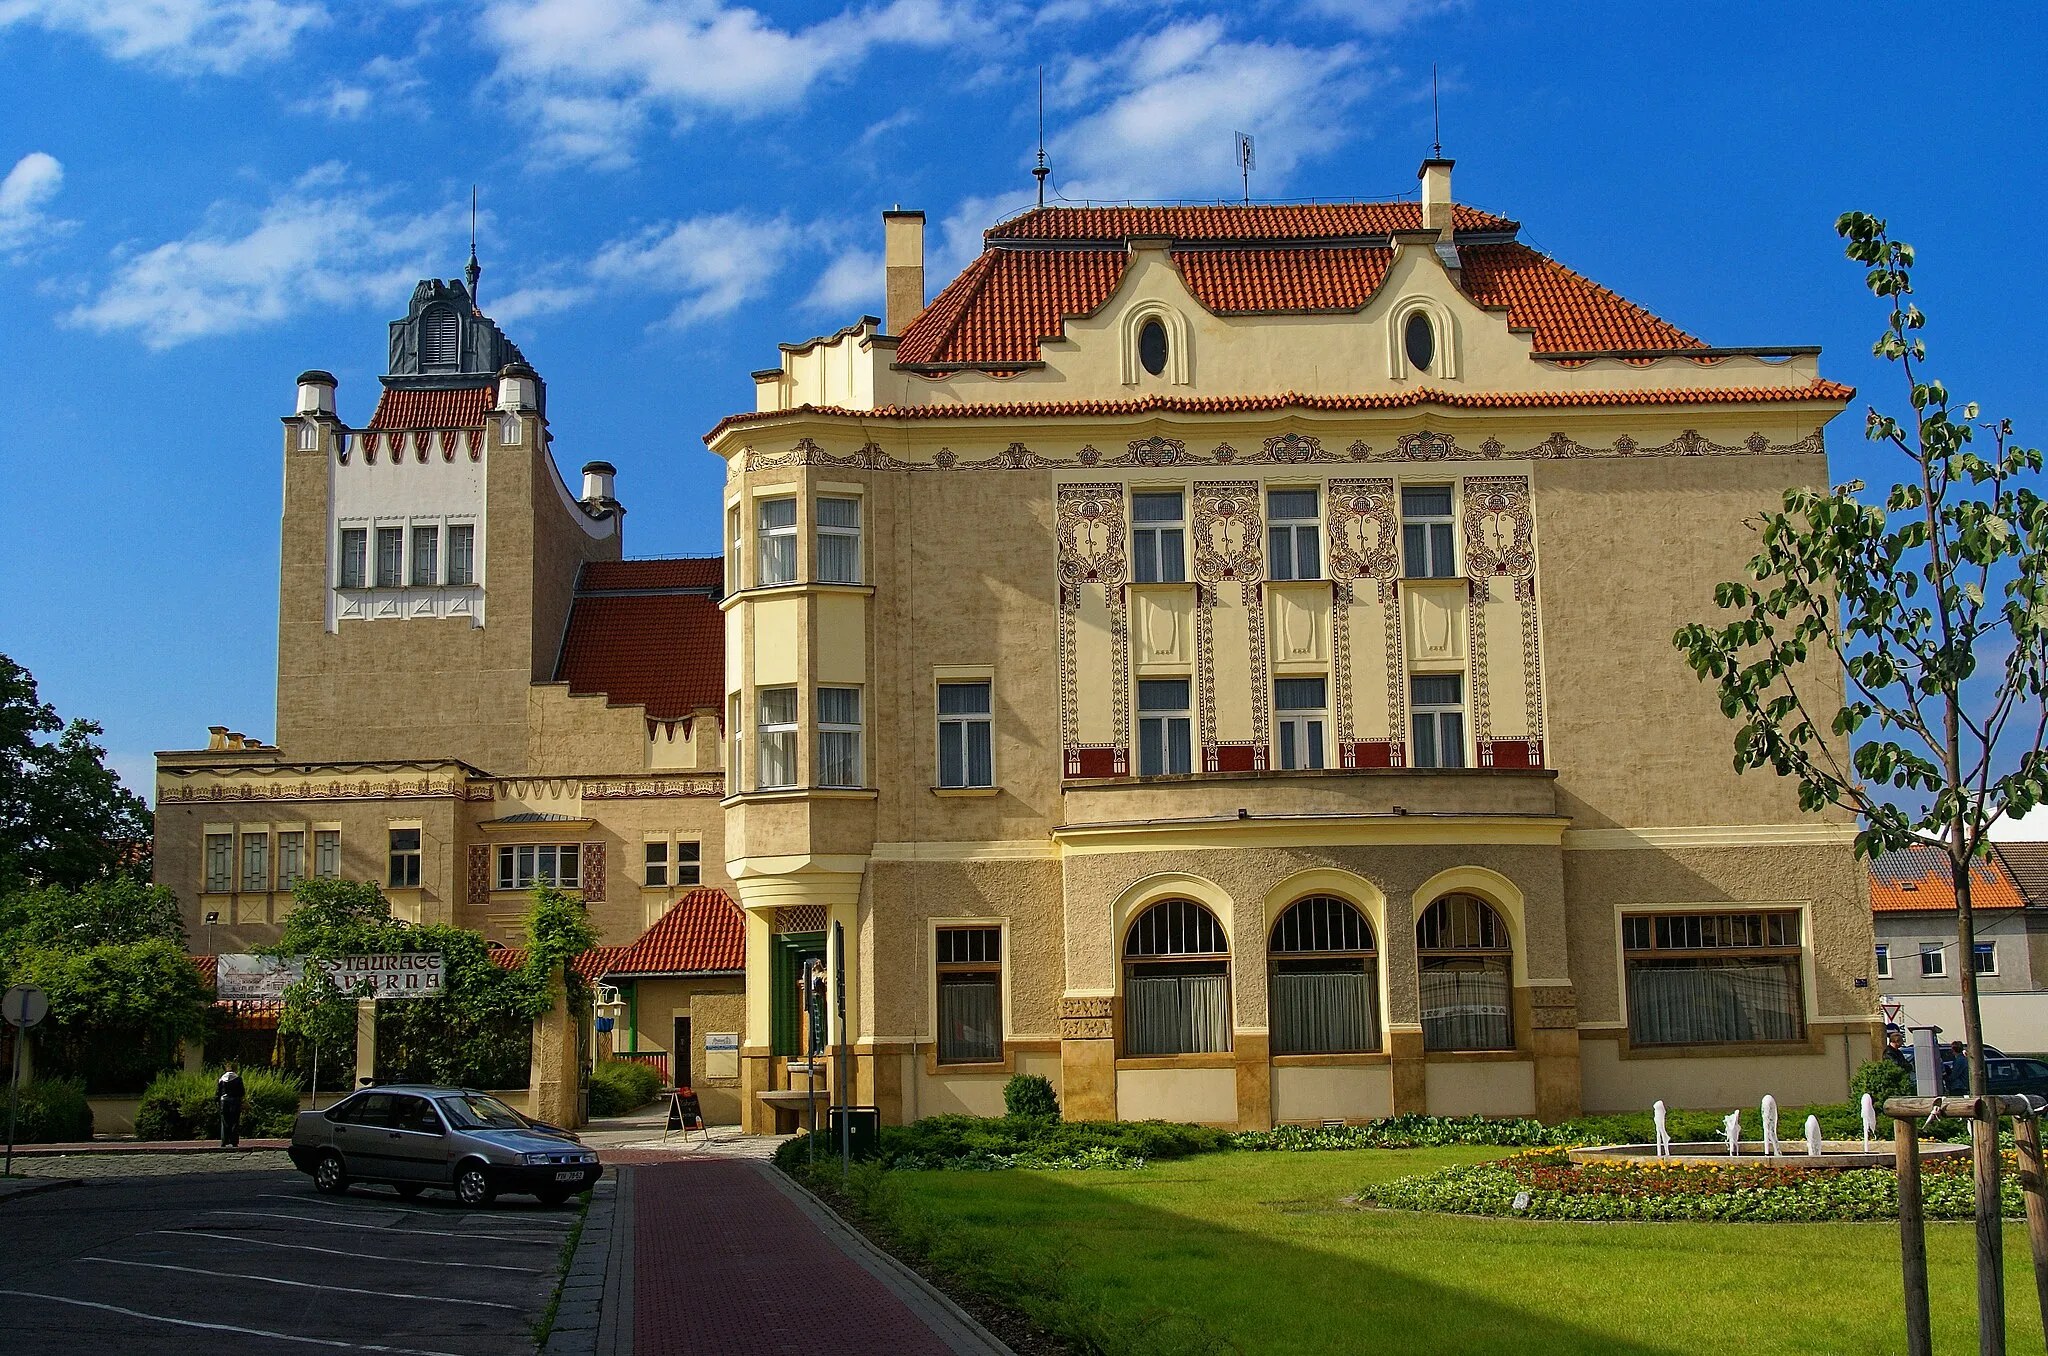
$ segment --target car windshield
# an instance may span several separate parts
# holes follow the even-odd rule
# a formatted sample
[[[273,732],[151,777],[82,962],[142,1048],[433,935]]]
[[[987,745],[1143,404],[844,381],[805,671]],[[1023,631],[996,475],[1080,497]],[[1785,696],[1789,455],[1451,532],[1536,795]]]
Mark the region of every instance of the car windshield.
[[[479,1093],[466,1093],[440,1099],[440,1105],[452,1124],[461,1129],[525,1129],[527,1124],[526,1120],[498,1099]]]

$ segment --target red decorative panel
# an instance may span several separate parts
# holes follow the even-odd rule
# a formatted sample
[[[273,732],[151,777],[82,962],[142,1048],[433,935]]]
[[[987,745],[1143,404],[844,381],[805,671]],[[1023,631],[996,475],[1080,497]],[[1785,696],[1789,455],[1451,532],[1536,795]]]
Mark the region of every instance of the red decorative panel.
[[[583,884],[582,897],[587,902],[601,902],[605,900],[606,878],[606,855],[605,842],[584,842],[581,846],[581,860]]]
[[[490,868],[491,847],[484,844],[476,844],[469,847],[466,897],[468,905],[473,908],[484,908],[488,906],[491,883]]]
[[[1494,739],[1490,746],[1490,760],[1485,764],[1499,768],[1540,768],[1544,766],[1541,740],[1522,740]]]
[[[1400,746],[1391,740],[1367,740],[1348,745],[1344,749],[1344,766],[1351,768],[1384,768],[1404,765]]]
[[[1219,745],[1211,751],[1215,770],[1223,772],[1248,772],[1262,769],[1265,765],[1264,750],[1261,746],[1249,743]]]
[[[1086,778],[1102,778],[1127,775],[1128,761],[1124,751],[1109,747],[1082,747],[1069,750],[1067,755],[1068,775]]]

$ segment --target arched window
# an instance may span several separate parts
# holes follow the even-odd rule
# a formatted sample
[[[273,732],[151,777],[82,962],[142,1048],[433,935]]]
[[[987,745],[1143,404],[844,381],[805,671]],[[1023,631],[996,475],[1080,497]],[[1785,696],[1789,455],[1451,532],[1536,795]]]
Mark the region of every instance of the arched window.
[[[457,369],[459,361],[460,323],[453,309],[443,304],[428,308],[422,315],[420,361],[423,370],[447,371]]]
[[[1270,937],[1272,1044],[1274,1054],[1352,1053],[1378,1051],[1380,1044],[1376,998],[1376,941],[1370,921],[1352,904],[1336,897],[1317,895],[1298,900],[1281,914]]]
[[[1166,367],[1168,352],[1168,342],[1166,330],[1162,322],[1156,318],[1145,321],[1140,330],[1138,338],[1138,351],[1141,364],[1148,373],[1155,376],[1161,375]]]
[[[1172,898],[1150,905],[1133,923],[1125,939],[1124,1054],[1134,1057],[1220,1052],[1231,1050],[1228,943],[1220,923],[1208,909],[1190,899]]]
[[[1505,924],[1489,904],[1470,894],[1449,894],[1435,901],[1422,915],[1416,927],[1424,1043],[1427,1050],[1486,1050],[1514,1048],[1511,1014],[1511,941]]]
[[[1434,328],[1427,314],[1419,310],[1409,315],[1403,328],[1404,348],[1409,364],[1419,374],[1428,374],[1436,355],[1436,338]]]

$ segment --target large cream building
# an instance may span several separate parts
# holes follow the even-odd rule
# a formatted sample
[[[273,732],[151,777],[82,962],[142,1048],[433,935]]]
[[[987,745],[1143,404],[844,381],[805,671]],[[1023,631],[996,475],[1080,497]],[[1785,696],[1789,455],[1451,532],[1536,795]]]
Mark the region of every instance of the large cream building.
[[[1050,1077],[1070,1117],[1152,1117],[1251,1126],[1416,1112],[1527,1114],[1835,1099],[1872,1048],[1871,925],[1847,820],[1803,813],[1785,783],[1730,770],[1730,728],[1670,643],[1752,551],[1743,518],[1793,485],[1826,483],[1822,430],[1852,392],[1819,376],[1815,349],[1715,349],[1516,241],[1516,223],[1452,202],[1450,162],[1425,162],[1419,201],[1295,207],[1037,208],[990,229],[983,254],[926,306],[921,214],[886,215],[887,317],[790,346],[706,441],[728,470],[722,513],[723,578],[693,580],[724,632],[651,642],[711,675],[686,712],[651,704],[614,659],[604,681],[573,682],[578,618],[606,581],[701,567],[616,561],[618,512],[599,468],[579,498],[554,477],[537,379],[514,362],[461,419],[391,378],[370,430],[344,430],[316,378],[288,422],[279,750],[164,755],[164,821],[159,871],[195,900],[226,813],[210,788],[316,776],[308,761],[449,758],[389,775],[463,791],[417,809],[460,849],[416,907],[487,925],[498,902],[474,864],[526,815],[572,816],[618,872],[645,841],[696,834],[705,883],[729,886],[746,913],[742,1122],[787,1125],[802,1073],[801,977],[819,961],[848,995],[828,1034],[851,1052],[858,1097],[894,1120],[945,1111],[998,1112],[1012,1072]],[[349,588],[342,574],[414,470],[490,518],[490,587]],[[620,914],[615,886],[592,908],[609,932],[648,921]],[[353,476],[385,497],[348,499]]]

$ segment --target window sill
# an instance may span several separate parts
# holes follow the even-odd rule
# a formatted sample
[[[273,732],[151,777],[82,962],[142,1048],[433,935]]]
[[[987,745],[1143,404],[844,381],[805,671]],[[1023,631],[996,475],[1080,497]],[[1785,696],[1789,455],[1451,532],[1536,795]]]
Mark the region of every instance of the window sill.
[[[927,1076],[934,1077],[953,1075],[984,1076],[1006,1075],[1014,1072],[1014,1061],[1009,1057],[999,1061],[957,1062],[939,1062],[934,1055],[927,1057],[925,1072]]]
[[[931,787],[931,792],[935,797],[993,797],[1001,794],[1001,788],[996,786],[978,787]]]
[[[1559,774],[1556,768],[1483,767],[1445,768],[1399,767],[1344,768],[1199,772],[1101,777],[1064,777],[1061,782],[1062,790],[1117,786],[1165,785],[1286,779],[1442,776],[1491,778],[1504,777],[1530,777],[1556,779]]]
[[[1619,1057],[1624,1060],[1775,1056],[1796,1053],[1825,1054],[1825,1035],[1815,1033],[1789,1040],[1700,1043],[1679,1045],[1636,1045],[1629,1043],[1623,1031]]]
[[[1424,1063],[1494,1063],[1525,1062],[1534,1059],[1533,1052],[1517,1048],[1504,1050],[1447,1050],[1425,1051]]]
[[[1391,1063],[1391,1056],[1382,1052],[1358,1052],[1354,1053],[1282,1054],[1272,1056],[1270,1062],[1276,1068],[1294,1067],[1307,1068],[1330,1067],[1385,1066]]]
[[[1227,1069],[1236,1067],[1236,1055],[1232,1052],[1227,1051],[1169,1056],[1118,1058],[1115,1063],[1117,1071],[1196,1069]]]
[[[776,788],[737,793],[723,798],[720,803],[723,809],[750,803],[770,803],[809,800],[858,800],[879,798],[879,791],[874,788],[800,787],[796,788]]]
[[[718,607],[724,613],[743,601],[802,596],[810,594],[845,594],[861,596],[873,596],[876,591],[875,586],[864,584],[850,584],[819,581],[795,581],[788,583],[752,587],[733,591],[720,600]]]

